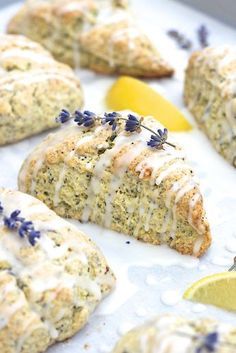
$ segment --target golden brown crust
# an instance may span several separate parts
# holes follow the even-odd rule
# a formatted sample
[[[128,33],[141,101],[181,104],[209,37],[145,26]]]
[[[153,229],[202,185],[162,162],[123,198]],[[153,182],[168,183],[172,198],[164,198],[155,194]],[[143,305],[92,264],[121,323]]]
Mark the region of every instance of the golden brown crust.
[[[15,229],[9,229],[0,223],[0,348],[1,353],[39,353],[44,351],[51,345],[57,341],[62,341],[72,336],[86,324],[89,317],[103,297],[109,293],[114,285],[114,276],[105,259],[94,243],[75,227],[59,217],[42,203],[26,194],[0,188],[0,201],[3,208],[3,217],[8,217],[17,208],[21,211],[20,215],[26,220],[33,222],[34,229],[41,233],[34,246],[29,243],[26,236],[21,238]]]
[[[99,73],[112,74],[124,74],[136,76],[153,78],[156,77],[168,77],[173,75],[173,69],[160,55],[147,37],[132,21],[125,20],[115,23],[101,25],[93,28],[89,31],[81,35],[81,60],[82,66],[88,67]]]
[[[110,202],[106,195],[112,195],[112,214],[106,214],[106,218],[112,217],[111,225],[105,222],[105,226],[110,227],[115,230],[133,235],[140,239],[154,244],[167,243],[172,247],[185,254],[194,254],[200,257],[210,245],[211,241],[209,226],[205,214],[202,197],[197,183],[192,180],[192,171],[186,164],[182,157],[178,157],[178,150],[175,158],[167,154],[168,161],[162,163],[153,155],[160,153],[141,146],[141,150],[137,156],[135,150],[140,148],[140,139],[130,145],[126,143],[118,149],[112,157],[106,157],[106,149],[108,156],[111,147],[107,146],[111,132],[106,127],[97,133],[76,128],[71,128],[66,131],[62,131],[55,136],[49,136],[26,160],[19,175],[19,185],[20,189],[34,194],[61,215],[79,219],[83,219],[83,211],[86,206],[86,197],[90,192],[91,178],[95,177],[93,171],[100,158],[112,159],[105,171],[95,178],[96,184],[100,191],[93,199],[96,205],[101,205],[98,209],[94,206],[90,221],[104,225],[104,213],[108,212],[104,205]],[[130,158],[130,152],[132,158],[128,164],[118,188],[112,189],[112,178],[120,175],[124,161]],[[165,174],[169,167],[170,171],[159,185],[153,185],[153,175],[159,176]],[[40,180],[44,180],[47,185],[50,170],[52,181],[46,196],[44,192],[44,186]],[[72,190],[80,202],[73,201],[69,194]],[[43,150],[42,163],[38,169],[38,157]],[[91,132],[93,137],[85,143],[77,143],[84,138],[88,139]],[[134,213],[129,214],[128,208],[134,208]],[[55,198],[56,185],[60,185]],[[105,152],[98,153],[99,149],[105,148]],[[59,202],[55,204],[53,200],[59,197]],[[144,216],[138,213],[144,208]],[[156,163],[160,163],[160,169],[156,168]],[[61,169],[65,173],[63,179],[61,175]],[[141,227],[136,229],[138,221]],[[165,222],[167,230],[163,230]],[[176,218],[176,227],[174,220],[174,214]],[[146,218],[150,214],[150,221]],[[82,179],[78,180],[78,174]],[[35,184],[35,189],[31,187]],[[154,210],[149,209],[154,206]]]
[[[209,138],[217,151],[236,168],[236,124],[235,120],[236,112],[235,93],[236,55],[236,50],[234,46],[220,46],[218,47],[210,47],[192,54],[186,71],[184,95],[184,100],[189,109],[196,119],[199,125]]]
[[[48,2],[49,3],[40,2],[29,4],[25,4],[9,23],[8,28],[8,33],[22,33],[44,45],[57,59],[74,67],[82,66],[103,74],[126,74],[134,76],[154,78],[157,77],[170,77],[173,73],[173,68],[164,60],[153,46],[151,42],[137,27],[126,8],[125,2],[115,1],[104,1],[100,3],[93,0],[89,1],[82,0],[78,1],[67,0],[66,2],[59,0]],[[120,29],[125,32],[120,39],[112,44]],[[131,35],[127,34],[127,29],[131,31]],[[114,53],[110,50],[113,45]]]
[[[63,106],[73,110],[82,105],[83,97],[79,79],[76,77],[71,68],[54,60],[50,53],[45,50],[37,43],[31,41],[23,36],[2,34],[0,37],[0,139],[0,145],[14,142],[48,129],[56,127],[55,117]]]

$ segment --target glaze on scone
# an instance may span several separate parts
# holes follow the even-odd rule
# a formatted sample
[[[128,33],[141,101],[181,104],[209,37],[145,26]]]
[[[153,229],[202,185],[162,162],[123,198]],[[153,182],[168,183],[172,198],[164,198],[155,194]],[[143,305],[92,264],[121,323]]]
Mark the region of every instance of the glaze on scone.
[[[76,68],[80,66],[105,74],[127,74],[135,76],[154,77],[172,76],[174,70],[161,56],[154,47],[150,40],[142,32],[137,26],[134,19],[127,9],[127,3],[123,0],[68,0],[36,1],[28,0],[10,22],[8,28],[8,33],[19,33],[24,34],[30,38],[43,44],[58,60],[68,64]]]
[[[0,201],[4,209],[0,219],[0,353],[37,353],[45,351],[49,346],[57,341],[61,341],[73,335],[82,328],[95,308],[105,295],[109,293],[114,285],[114,277],[103,256],[91,240],[74,226],[59,217],[40,201],[28,195],[15,191],[0,189]],[[16,230],[9,230],[3,223],[3,217],[8,216],[16,209],[22,210],[20,216],[32,222],[41,235],[35,246],[31,246],[25,238],[21,238]]]
[[[148,77],[161,77],[170,76],[173,74],[173,70],[157,51],[146,35],[138,28],[137,24],[130,20],[128,19],[96,26],[90,30],[81,35],[80,49],[81,51],[81,66],[91,69],[99,73],[108,74],[124,74],[133,76]]]
[[[228,161],[236,168],[236,100],[235,96],[236,90],[236,47],[222,46],[214,48],[207,48],[201,51],[193,53],[186,72],[184,97],[186,104],[196,119],[199,125],[208,136],[216,150]]]
[[[33,195],[43,201],[52,209],[61,216],[78,219],[84,222],[89,221],[117,231],[131,235],[138,239],[155,244],[167,243],[171,247],[185,254],[202,255],[210,245],[211,238],[208,224],[203,206],[203,201],[199,186],[193,177],[193,172],[185,160],[182,150],[178,147],[174,148],[166,145],[163,150],[152,149],[147,146],[147,142],[150,138],[150,132],[143,129],[141,133],[128,134],[124,130],[124,124],[120,121],[115,139],[111,138],[111,127],[98,124],[89,129],[76,126],[63,127],[57,134],[50,134],[26,159],[19,174],[19,189]],[[154,118],[147,117],[144,121],[147,126],[151,127],[155,130],[162,127]],[[122,116],[126,117],[127,113],[123,111]]]
[[[119,341],[113,351],[113,353],[199,353],[203,352],[226,353],[235,353],[236,349],[236,328],[229,325],[208,319],[194,319],[190,320],[173,314],[165,314],[158,317],[152,321],[129,332]],[[204,342],[209,342],[210,340],[212,346],[208,343],[208,348],[199,349],[204,346]]]
[[[50,54],[38,44],[33,42],[22,36],[0,34],[0,145],[14,142],[48,129],[56,127],[55,118],[62,106],[74,108],[82,105],[82,93],[79,81],[73,72],[69,67],[54,60]]]

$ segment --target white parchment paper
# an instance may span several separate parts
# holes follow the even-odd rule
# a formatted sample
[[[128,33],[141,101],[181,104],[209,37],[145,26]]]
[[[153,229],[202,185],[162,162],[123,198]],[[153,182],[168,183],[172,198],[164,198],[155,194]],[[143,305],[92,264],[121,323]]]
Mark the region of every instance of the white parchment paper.
[[[91,353],[103,353],[110,352],[115,343],[123,333],[132,327],[161,312],[175,312],[192,317],[200,315],[215,317],[232,323],[236,323],[236,315],[208,306],[198,305],[184,301],[181,296],[188,285],[208,274],[227,270],[232,263],[232,259],[236,253],[236,170],[225,161],[216,153],[207,139],[198,129],[194,128],[192,132],[175,134],[180,143],[185,147],[186,153],[200,181],[213,237],[213,243],[211,249],[200,261],[189,256],[184,257],[165,247],[156,247],[138,242],[131,238],[88,224],[82,225],[77,222],[73,222],[95,240],[106,256],[117,277],[117,286],[113,293],[103,302],[92,316],[87,326],[78,334],[66,342],[56,345],[48,351],[52,353],[80,353],[84,351]],[[176,70],[176,75],[171,79],[149,81],[152,86],[169,99],[188,115],[189,119],[193,121],[191,117],[185,109],[182,101],[183,75],[189,53],[178,49],[175,44],[165,34],[168,29],[177,29],[188,35],[196,43],[194,48],[198,47],[196,39],[196,28],[205,23],[211,32],[210,41],[211,45],[228,43],[236,44],[236,31],[196,11],[170,0],[132,0],[133,10],[144,29],[153,39],[163,54],[172,64]],[[45,133],[10,146],[0,148],[0,185],[12,188],[17,188],[17,175],[22,162],[29,152],[47,134]],[[85,91],[86,109],[102,112],[105,108],[103,102],[106,91],[115,79],[97,75],[86,71],[78,71]],[[5,27],[8,20],[16,11],[20,4],[16,4],[0,11],[0,30],[5,32]]]

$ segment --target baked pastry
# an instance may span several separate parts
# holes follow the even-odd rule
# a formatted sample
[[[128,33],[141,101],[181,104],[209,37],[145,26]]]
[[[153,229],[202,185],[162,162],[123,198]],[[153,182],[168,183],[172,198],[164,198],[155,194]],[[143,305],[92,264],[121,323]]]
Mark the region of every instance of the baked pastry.
[[[58,60],[68,64],[76,68],[80,66],[105,74],[119,73],[137,76],[152,77],[172,76],[173,70],[168,63],[167,64],[154,47],[149,39],[137,27],[133,20],[132,16],[126,11],[127,3],[123,0],[99,0],[53,0],[51,1],[27,1],[10,22],[8,28],[8,33],[19,33],[24,34],[28,37],[43,44]]]
[[[235,95],[236,73],[236,47],[221,46],[214,48],[207,48],[201,51],[193,53],[190,59],[186,73],[184,96],[186,105],[193,114],[199,125],[208,136],[216,150],[228,161],[236,168],[236,100]]]
[[[112,353],[187,353],[203,353],[207,352],[222,353],[234,353],[236,349],[236,328],[229,325],[208,319],[195,319],[190,320],[173,314],[165,314],[158,317],[152,321],[128,332],[117,344]]]
[[[57,341],[61,341],[73,335],[83,327],[91,313],[106,294],[110,292],[114,284],[114,277],[103,256],[91,240],[74,226],[59,217],[40,201],[28,195],[15,191],[0,189],[0,288],[0,353],[37,353],[45,351],[50,345]],[[19,211],[14,212],[16,205]]]
[[[57,62],[53,59],[51,55],[38,44],[33,42],[22,36],[0,34],[0,145],[11,143],[56,126],[55,121],[55,116],[59,113],[61,106],[70,107],[74,110],[77,105],[81,106],[83,101],[81,89],[79,81],[71,69],[65,65]]]
[[[81,66],[87,68],[94,70],[96,72],[106,74],[125,74],[133,76],[146,77],[167,77],[173,75],[173,69],[161,56],[148,38],[138,27],[136,23],[128,19],[112,22],[96,26],[87,31],[81,35],[80,46]]]
[[[80,126],[69,125],[54,134],[50,134],[44,141],[35,148],[25,161],[19,174],[19,189],[35,196],[44,202],[59,215],[77,219],[84,222],[89,221],[117,231],[132,235],[137,239],[156,244],[166,243],[171,247],[185,254],[202,255],[210,245],[211,239],[208,223],[205,216],[202,197],[198,183],[194,180],[192,170],[185,161],[181,148],[162,144],[157,141],[165,140],[166,130],[154,134],[149,142],[153,148],[148,146],[146,141],[150,138],[151,132],[145,128],[140,129],[140,122],[137,117],[126,112],[105,114],[104,118],[87,111],[83,113],[76,111],[75,119]],[[146,127],[156,130],[163,127],[152,118],[148,117],[144,119]],[[69,113],[64,111],[61,115],[62,121],[66,121],[66,117]],[[101,125],[101,119],[108,122]],[[112,132],[111,123],[116,132]]]

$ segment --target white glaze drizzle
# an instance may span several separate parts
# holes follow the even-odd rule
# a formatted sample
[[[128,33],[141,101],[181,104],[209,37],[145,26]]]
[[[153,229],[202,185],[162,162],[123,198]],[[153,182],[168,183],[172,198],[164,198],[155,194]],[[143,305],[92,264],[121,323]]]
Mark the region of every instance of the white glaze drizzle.
[[[55,134],[49,134],[45,140],[39,145],[38,145],[34,151],[34,153],[27,158],[19,174],[19,182],[21,190],[25,192],[27,191],[26,185],[26,181],[27,171],[32,160],[33,159],[36,161],[32,172],[31,179],[30,194],[35,195],[36,179],[37,175],[39,171],[43,165],[45,160],[45,157],[49,149],[53,148],[57,144],[62,143],[66,138],[74,135],[76,131],[77,127],[75,126],[70,126],[63,129],[59,132]]]
[[[130,148],[132,148],[132,142],[141,140],[140,134],[135,134],[130,136],[123,132],[118,135],[114,141],[114,145],[111,149],[107,149],[101,156],[98,160],[94,168],[93,175],[92,180],[91,178],[90,184],[87,191],[87,198],[82,217],[82,222],[87,222],[91,214],[94,203],[96,196],[100,193],[101,185],[101,180],[103,177],[104,170],[111,165],[113,159],[125,144],[130,145]]]
[[[3,259],[10,263],[14,274],[24,280],[31,278],[27,280],[29,289],[28,296],[32,311],[37,313],[38,309],[36,303],[44,292],[50,289],[54,291],[48,306],[52,305],[52,301],[59,290],[63,288],[69,288],[72,292],[78,287],[83,288],[94,298],[88,301],[78,298],[74,298],[74,305],[80,305],[87,306],[90,312],[93,310],[96,304],[102,298],[101,287],[102,284],[112,284],[113,280],[110,276],[101,275],[93,279],[86,275],[72,275],[64,270],[68,260],[64,257],[69,247],[70,251],[69,262],[72,256],[86,265],[88,261],[85,251],[89,253],[92,249],[93,245],[87,242],[86,238],[80,234],[80,238],[77,238],[77,229],[58,217],[43,204],[29,196],[17,192],[13,192],[5,190],[0,190],[0,197],[1,201],[4,206],[4,211],[7,215],[14,210],[16,202],[19,209],[21,209],[23,217],[34,222],[35,227],[41,231],[41,236],[33,250],[33,258],[31,252],[26,256],[21,252],[28,247],[27,241],[7,230],[2,225],[0,228],[0,245],[1,251],[0,256],[4,255]],[[10,317],[20,308],[25,304],[23,292],[20,292],[20,298],[15,305],[8,309],[4,310],[4,317]],[[63,238],[63,242],[62,249],[58,250],[58,248],[54,242],[47,234],[44,228],[60,233]],[[52,339],[56,339],[56,334],[55,323],[47,319],[46,323],[51,335]],[[53,259],[60,259],[63,258],[62,262],[52,262]],[[2,329],[7,323],[7,319],[4,323],[1,319]],[[7,286],[4,291],[12,289]],[[41,212],[36,213],[35,210],[39,211],[41,205]],[[45,282],[45,272],[48,276]],[[40,227],[43,223],[45,227]],[[70,228],[70,233],[66,234]],[[24,344],[20,341],[19,345]]]
[[[58,206],[60,199],[60,192],[61,188],[63,185],[67,169],[68,169],[68,162],[73,159],[77,152],[77,150],[81,145],[85,144],[93,139],[95,137],[92,135],[84,135],[76,144],[74,150],[70,151],[64,160],[64,161],[63,165],[59,174],[58,180],[55,185],[55,191],[53,201],[53,203],[55,207]]]
[[[136,45],[135,39],[141,38],[140,37],[140,31],[135,27],[129,24],[125,24],[126,27],[118,29],[117,29],[111,37],[109,43],[109,56],[108,54],[109,62],[109,66],[114,67],[116,63],[117,58],[116,57],[116,52],[115,47],[116,43],[120,41],[124,41],[128,43],[127,58],[126,63],[128,66],[132,65],[132,59]]]
[[[113,204],[116,193],[116,192],[122,184],[123,182],[123,178],[130,164],[144,151],[146,147],[144,143],[143,142],[139,142],[135,144],[130,146],[129,147],[128,151],[124,154],[116,161],[119,165],[118,167],[118,171],[112,176],[109,187],[108,188],[109,192],[105,200],[106,204],[104,216],[104,223],[105,227],[109,228],[112,222],[112,218]]]

